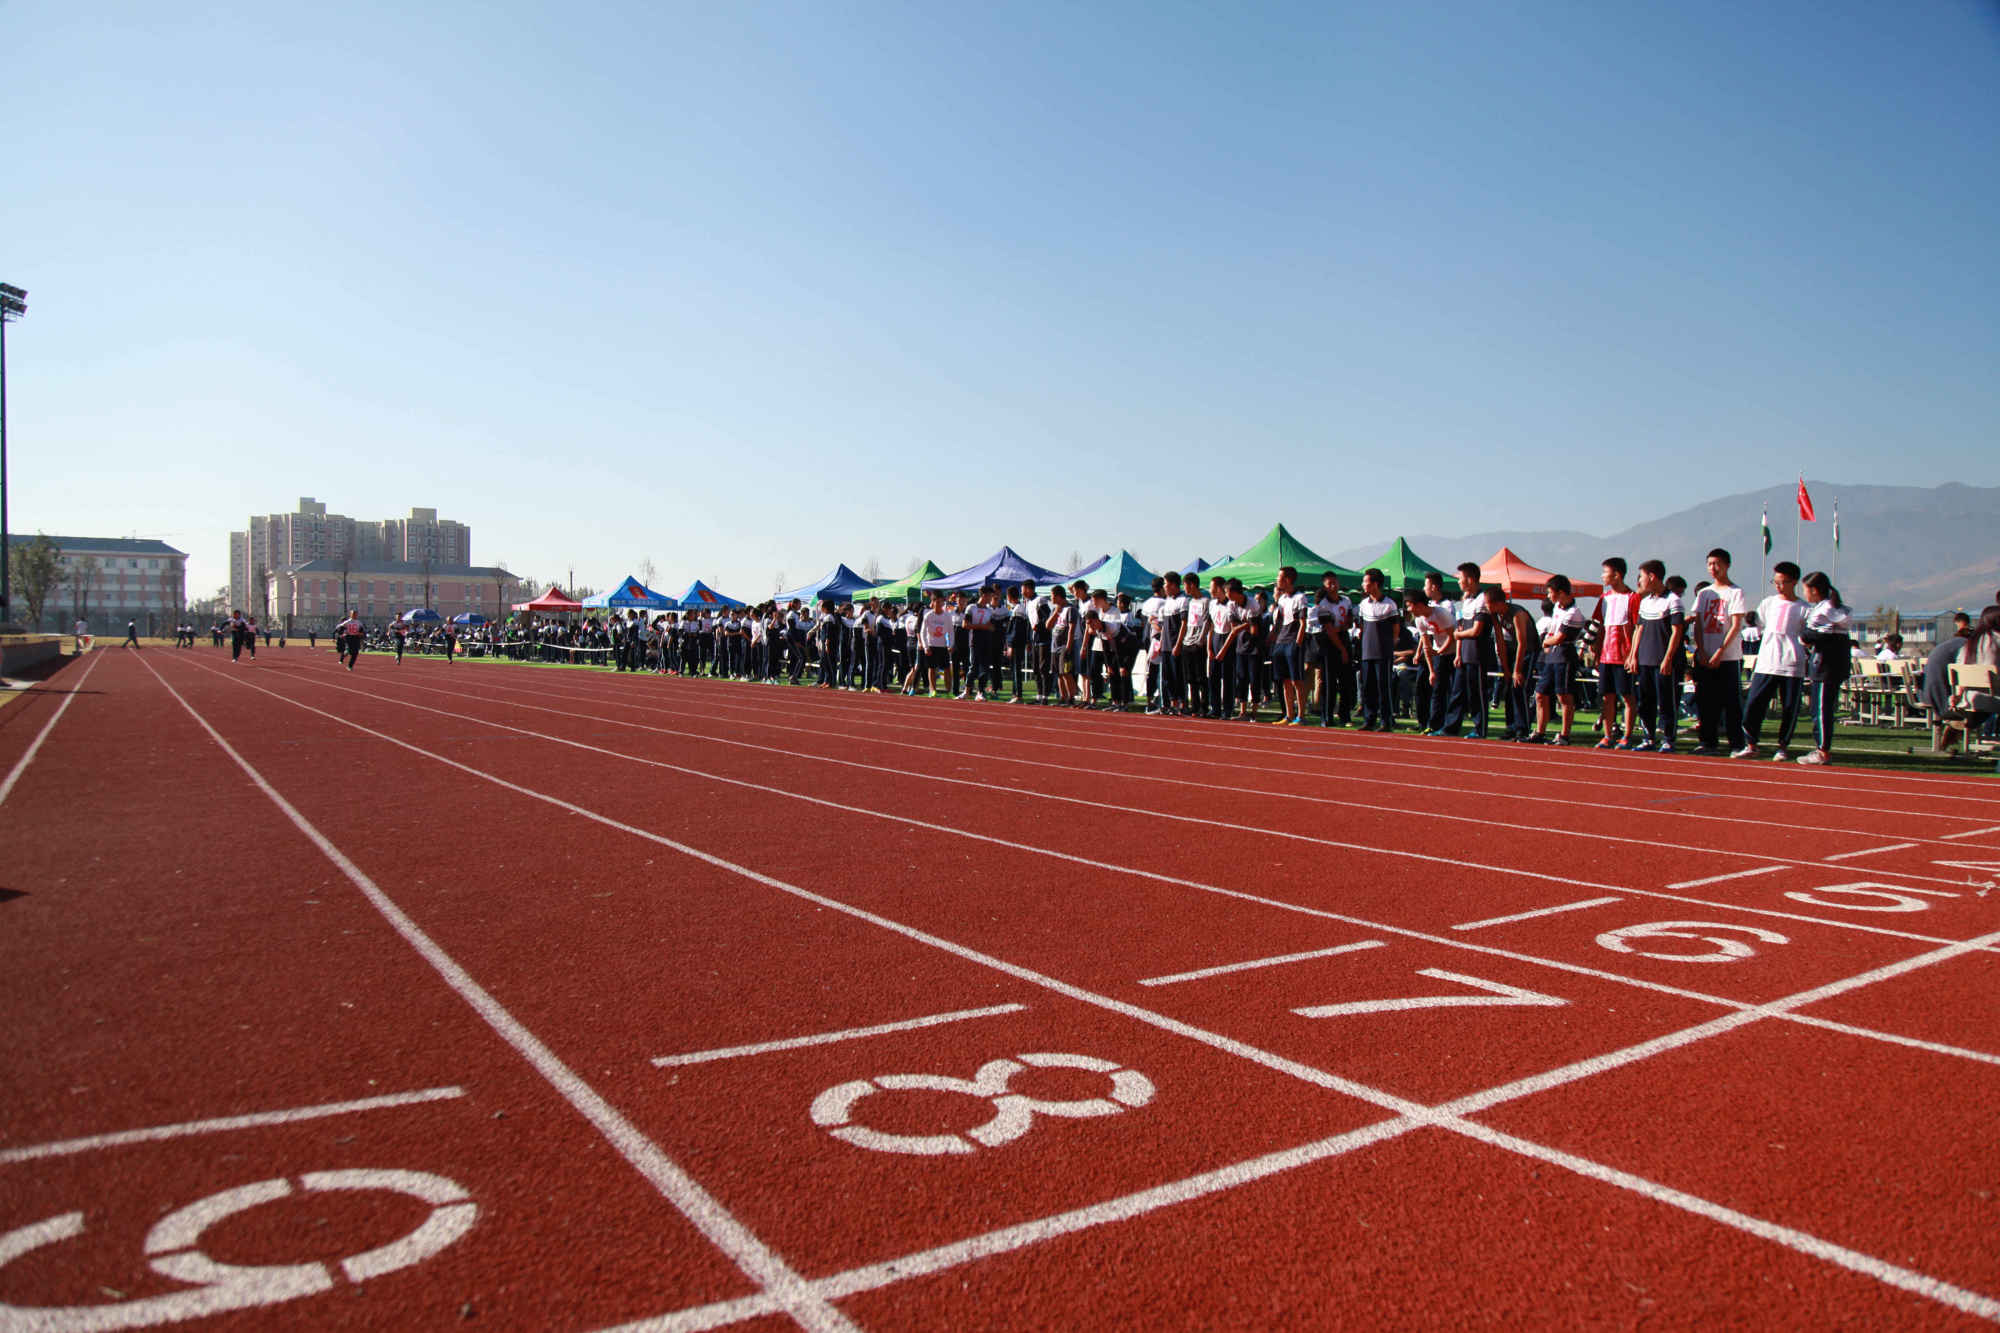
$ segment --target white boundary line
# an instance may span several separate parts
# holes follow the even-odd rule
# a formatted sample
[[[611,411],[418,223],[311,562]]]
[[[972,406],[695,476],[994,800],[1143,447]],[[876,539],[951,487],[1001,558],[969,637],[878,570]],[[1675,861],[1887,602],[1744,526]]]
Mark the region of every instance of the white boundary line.
[[[659,1067],[678,1067],[753,1055],[836,1043],[890,1033],[912,1030],[1026,1010],[1028,1006],[1018,1003],[1009,1003],[990,1007],[942,1013],[918,1018],[805,1036],[652,1058],[650,1063]]]
[[[1449,929],[1462,932],[1486,928],[1491,926],[1544,917],[1624,901],[1622,897],[1613,895],[1589,899],[1509,915],[1453,925]]]
[[[199,1120],[0,1150],[0,1165],[188,1136],[286,1124],[340,1115],[454,1099],[465,1095],[462,1087],[452,1086],[288,1109]]]
[[[1835,854],[1822,858],[1825,862],[1834,863],[1895,851],[1913,849],[1921,844],[1910,842],[1905,842],[1890,845]]]
[[[337,685],[326,687],[389,705],[422,711],[633,763],[823,807],[1043,856],[1059,861],[1244,902],[1473,953],[1484,954],[1739,1011],[1756,1008],[1758,1004],[1458,938],[1349,915],[1124,864],[1108,862],[893,812],[868,809],[764,784],[604,748],[591,744]],[[192,664],[197,669],[437,761],[455,766],[487,781],[511,788],[506,780],[431,752],[347,718],[226,673]],[[1959,941],[1776,912],[1760,913],[1909,939],[1935,946],[1951,946]],[[558,798],[524,788],[512,788],[594,819],[604,818]],[[1673,899],[1726,909],[1732,905],[1696,899]],[[614,821],[614,826],[650,839],[656,836]],[[1879,1039],[1905,1045],[1904,1039],[1884,1033]],[[1671,898],[1675,896],[1624,890],[1646,896]],[[1780,1015],[1793,1021],[1807,1021],[1796,1015]]]
[[[1764,866],[1703,878],[1668,884],[1669,889],[1691,888],[1778,872],[1790,868],[1786,866]]]
[[[0,784],[0,806],[4,804],[22,775],[37,755],[48,735],[73,702],[98,663],[98,659],[94,653],[92,660],[46,721],[34,739]]]
[[[889,729],[935,735],[934,730],[913,724],[869,719],[863,722],[858,711],[823,701],[802,701],[802,706],[816,713],[854,719],[868,728],[865,734],[758,720],[725,714],[724,710],[796,719],[800,711],[769,708],[734,700],[718,700],[718,709],[706,712],[684,707],[665,707],[557,690],[534,691],[501,686],[497,692],[566,699],[648,713],[695,719],[718,724],[793,732],[819,740],[842,739],[860,740],[871,746],[886,745],[934,754],[933,745],[884,739],[882,732]],[[1266,787],[1245,787],[1145,773],[1055,763],[1012,756],[986,756],[994,762],[1053,769],[1100,778],[1111,777],[1387,813],[1408,814],[1408,807],[1292,791],[1273,791]],[[1070,733],[1032,726],[1033,737],[1007,732],[983,732],[1002,743],[1158,762],[1246,770],[1269,776],[1275,770],[1269,765],[1206,758],[1165,755],[1150,751],[1136,756],[1129,746],[1095,745],[1040,739],[1044,736]],[[1568,829],[1569,836],[1644,847],[1650,851],[1673,849],[1700,855],[1734,855],[1811,867],[1819,862],[1767,853],[1671,842],[1588,829]],[[1289,776],[1326,781],[1403,787],[1438,795],[1458,795],[1473,798],[1495,794],[1475,788],[1439,788],[1436,784],[1382,779],[1316,768],[1309,770],[1281,770]],[[588,715],[496,698],[493,693],[473,694],[397,678],[391,684],[460,699],[581,718]],[[1546,827],[1494,819],[1490,814],[1466,815],[1427,811],[1427,817],[1489,828],[1504,828],[1541,833]],[[1611,806],[1598,801],[1553,798],[1551,803],[1579,810],[1638,814],[1654,820],[1661,812],[1650,806]],[[1676,813],[1675,818],[1765,828],[1770,827],[1770,820],[1685,811]],[[746,743],[732,738],[620,722],[668,735],[692,736],[734,744]],[[1241,757],[1243,749],[1190,741],[1168,743],[1224,750]],[[1888,871],[1901,877],[1921,879],[1936,878],[1915,872]],[[1473,776],[1487,775],[1487,770],[1446,770]],[[1114,733],[1086,730],[1074,734],[1108,737]],[[1291,757],[1278,750],[1258,750],[1280,758]],[[1883,812],[1904,815],[1907,811]]]
[[[841,913],[1080,1002],[1109,1011],[1315,1085],[1381,1106],[1409,1119],[1457,1133],[1601,1181],[1827,1261],[1981,1317],[2000,1320],[2000,1301],[1782,1225],[1771,1223],[1632,1174],[1518,1137],[1252,1046],[1248,1043],[1106,996],[782,880],[547,793],[540,792],[253,684],[253,689],[479,779],[675,851],[710,866]],[[1796,1003],[1809,1003],[2000,942],[2000,931],[1928,952],[1790,997]],[[1756,1006],[1763,1013],[1731,1015],[1730,1028],[1780,1013],[1787,999]],[[1573,1079],[1597,1071],[1577,1063]],[[1699,1025],[1697,1030],[1717,1029],[1726,1019]]]
[[[1258,969],[1386,946],[1384,941],[1368,940],[1324,949],[1290,954],[1216,966],[1198,970],[1139,980],[1137,985],[1153,987],[1201,979],[1248,970]]]
[[[944,783],[1085,807],[1100,812],[1127,814],[1214,829],[1220,828],[1388,857],[1411,859],[1468,870],[1555,883],[1569,888],[1611,890],[1621,894],[1667,900],[1815,924],[1848,931],[1886,936],[1930,944],[1953,943],[1950,938],[1743,904],[1688,897],[1670,892],[1599,883],[1522,868],[1496,866],[1396,847],[1351,842],[1280,829],[1256,827],[1209,817],[1195,816],[972,779],[899,768],[757,744],[753,742],[633,723],[620,723],[622,727],[808,761],[909,778],[928,783]],[[647,757],[613,750],[565,737],[328,681],[315,680],[307,683],[390,705],[434,714],[648,766],[695,775],[714,781],[780,794],[846,811],[899,821],[960,836],[983,838],[1010,846],[1025,845],[859,806],[846,805]],[[557,709],[505,702],[416,684],[406,687],[475,703],[491,702],[500,707],[547,713],[600,726],[603,719]],[[1771,871],[1801,867],[1825,873],[1822,862],[1785,860],[1766,868]],[[1939,883],[1958,883],[1940,878],[1887,871],[1881,873]],[[1212,784],[1158,779],[1197,788],[1212,789]],[[1728,852],[1733,856],[1756,858],[1758,854]],[[1073,769],[1102,778],[1103,773]],[[1041,764],[1035,766],[1061,768],[1066,766]]]
[[[1996,833],[2000,833],[2000,825],[1950,834],[1940,835],[1943,839],[1954,840]]]
[[[396,931],[480,1017],[596,1129],[616,1151],[742,1271],[776,1297],[784,1311],[808,1329],[852,1331],[856,1327],[680,1167],[485,990],[393,902],[382,889],[282,795],[148,662],[147,669],[308,840],[349,879]]]

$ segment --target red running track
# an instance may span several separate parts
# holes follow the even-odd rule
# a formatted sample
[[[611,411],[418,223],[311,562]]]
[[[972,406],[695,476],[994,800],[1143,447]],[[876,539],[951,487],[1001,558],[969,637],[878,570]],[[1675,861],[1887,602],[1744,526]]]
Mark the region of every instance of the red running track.
[[[0,801],[22,854],[3,902],[11,1089],[0,1147],[0,1327],[141,1327],[173,1318],[253,1325],[724,1326],[1041,1326],[1595,1322],[1950,1325],[1999,1317],[1990,1100],[2000,1079],[1999,914],[1971,881],[2000,868],[2000,802],[1980,784],[1787,771],[1105,717],[417,660],[336,672],[330,654],[281,653],[244,667],[203,651],[98,654],[0,713],[0,773],[42,744]]]

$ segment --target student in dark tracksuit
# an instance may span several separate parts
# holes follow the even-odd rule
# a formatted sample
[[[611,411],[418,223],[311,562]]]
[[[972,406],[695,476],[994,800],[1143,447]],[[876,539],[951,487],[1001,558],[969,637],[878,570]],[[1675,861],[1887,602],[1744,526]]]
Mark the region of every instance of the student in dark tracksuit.
[[[1454,632],[1456,647],[1455,683],[1458,698],[1454,701],[1454,712],[1470,725],[1469,737],[1484,740],[1488,731],[1487,674],[1497,668],[1494,634],[1494,615],[1487,609],[1484,598],[1470,593],[1459,602],[1457,627]],[[1471,578],[1477,587],[1476,565]]]
[[[1373,568],[1365,571],[1362,584],[1364,596],[1353,612],[1360,628],[1360,701],[1363,731],[1390,732],[1396,730],[1392,666],[1402,619],[1401,608],[1385,593],[1383,571]],[[1322,696],[1322,724],[1327,724],[1327,695]]]
[[[1018,704],[1024,702],[1024,674],[1032,644],[1028,602],[1024,600],[1021,588],[1010,586],[1006,591],[1006,602],[1004,607],[1003,652],[1007,676],[1011,685],[1010,702]]]
[[[337,657],[344,662],[347,670],[353,670],[362,646],[363,627],[358,617],[351,613],[349,617],[338,625],[335,629]]]

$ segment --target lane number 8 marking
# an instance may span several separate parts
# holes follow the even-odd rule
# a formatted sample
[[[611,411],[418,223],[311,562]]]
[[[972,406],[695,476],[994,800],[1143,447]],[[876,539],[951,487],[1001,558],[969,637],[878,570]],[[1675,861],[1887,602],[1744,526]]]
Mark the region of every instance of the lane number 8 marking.
[[[1014,1058],[995,1059],[981,1066],[970,1080],[932,1074],[891,1074],[839,1084],[822,1092],[811,1105],[811,1119],[834,1137],[867,1150],[914,1155],[971,1154],[982,1148],[995,1148],[1027,1134],[1037,1115],[1065,1118],[1088,1118],[1112,1115],[1148,1104],[1156,1089],[1143,1073],[1097,1057],[1065,1053],[1023,1053]],[[852,1123],[854,1105],[873,1094],[903,1091],[948,1092],[991,1101],[994,1117],[963,1134],[904,1135],[877,1130]],[[1042,1100],[1008,1090],[1011,1079],[1031,1068],[1077,1069],[1109,1075],[1111,1085],[1108,1096],[1075,1100]]]

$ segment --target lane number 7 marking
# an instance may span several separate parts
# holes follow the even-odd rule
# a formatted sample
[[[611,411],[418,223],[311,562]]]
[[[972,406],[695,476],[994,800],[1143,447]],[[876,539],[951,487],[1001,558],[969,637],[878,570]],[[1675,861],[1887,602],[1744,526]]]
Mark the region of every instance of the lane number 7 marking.
[[[1347,1002],[1298,1008],[1291,1011],[1300,1016],[1314,1019],[1373,1013],[1396,1012],[1429,1008],[1517,1006],[1528,1007],[1559,1007],[1569,1003],[1564,999],[1501,983],[1436,968],[1418,970],[1417,975],[1449,982],[1487,992],[1483,995],[1434,995]]]

